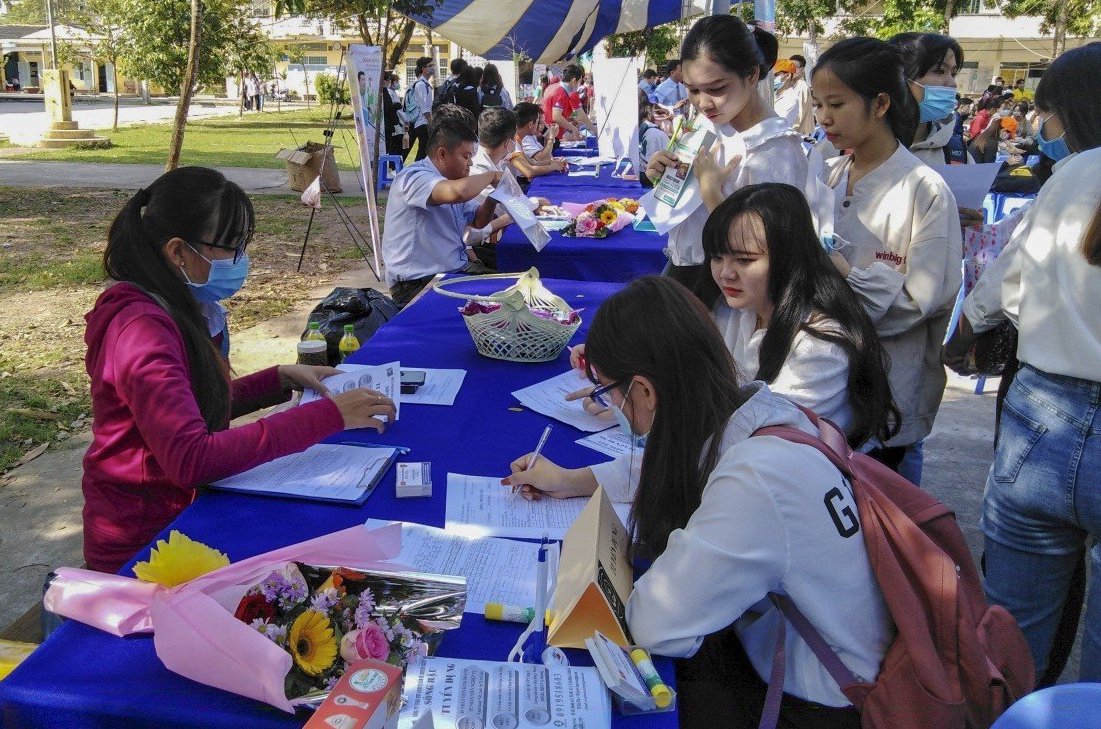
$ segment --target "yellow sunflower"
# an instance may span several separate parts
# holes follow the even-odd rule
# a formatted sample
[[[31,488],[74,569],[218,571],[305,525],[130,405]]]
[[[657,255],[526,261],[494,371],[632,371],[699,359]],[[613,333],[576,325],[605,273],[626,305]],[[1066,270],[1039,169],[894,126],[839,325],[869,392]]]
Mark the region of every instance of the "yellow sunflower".
[[[140,562],[134,565],[133,572],[140,580],[157,583],[169,587],[174,587],[229,564],[229,559],[225,554],[193,540],[176,530],[172,530],[167,541],[159,540],[151,551],[149,560]]]
[[[316,610],[307,610],[298,616],[292,625],[288,639],[288,646],[297,665],[308,675],[315,676],[331,667],[337,655],[338,648],[329,618]]]
[[[618,215],[614,209],[607,209],[601,213],[599,217],[600,221],[607,225],[612,225],[617,219]]]

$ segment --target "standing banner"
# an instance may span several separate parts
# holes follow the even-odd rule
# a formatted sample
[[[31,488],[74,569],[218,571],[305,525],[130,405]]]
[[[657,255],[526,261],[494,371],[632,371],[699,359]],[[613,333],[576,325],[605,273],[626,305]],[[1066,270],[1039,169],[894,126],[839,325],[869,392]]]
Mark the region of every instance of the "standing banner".
[[[381,93],[389,93],[381,89],[382,51],[381,47],[352,44],[348,49],[346,65],[360,156],[361,184],[368,202],[368,214],[375,274],[381,271],[380,251],[381,240],[375,189],[376,171],[371,168],[374,161],[376,145],[382,145],[381,150],[385,149],[385,125]]]
[[[593,67],[593,81],[598,132],[599,156],[618,160],[625,157],[630,159],[633,170],[639,171],[639,138],[638,78],[641,71],[641,61],[637,58],[604,58],[604,43],[597,46]]]

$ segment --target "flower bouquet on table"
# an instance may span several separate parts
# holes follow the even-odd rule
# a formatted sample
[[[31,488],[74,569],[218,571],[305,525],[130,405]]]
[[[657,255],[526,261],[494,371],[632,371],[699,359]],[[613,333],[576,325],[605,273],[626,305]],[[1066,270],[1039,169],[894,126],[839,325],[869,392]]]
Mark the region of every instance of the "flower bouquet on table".
[[[639,207],[638,201],[630,198],[609,198],[585,204],[563,202],[562,208],[575,216],[573,222],[562,230],[563,236],[578,237],[603,238],[632,224]]]
[[[369,531],[362,525],[231,564],[225,556],[174,531],[168,541],[157,542],[149,561],[134,565],[138,579],[61,567],[43,600],[48,610],[119,635],[154,632],[154,649],[167,668],[192,680],[262,701],[289,712],[300,706],[319,706],[348,665],[367,657],[402,665],[412,657],[433,653],[444,631],[458,626],[467,597],[464,578],[408,572],[388,561],[400,552],[400,524]]]

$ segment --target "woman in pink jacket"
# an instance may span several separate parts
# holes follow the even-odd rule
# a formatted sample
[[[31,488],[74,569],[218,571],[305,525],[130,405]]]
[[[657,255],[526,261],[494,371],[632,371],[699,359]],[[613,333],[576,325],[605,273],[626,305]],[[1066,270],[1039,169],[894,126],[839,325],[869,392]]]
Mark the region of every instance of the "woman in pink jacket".
[[[84,554],[90,568],[115,572],[193,501],[198,487],[306,448],[348,427],[385,427],[378,416],[394,417],[393,402],[367,389],[351,390],[229,429],[229,419],[287,399],[290,390],[310,387],[325,392],[320,379],[336,372],[330,368],[294,365],[273,367],[245,377],[231,378],[229,365],[213,339],[202,307],[232,296],[243,285],[248,269],[247,245],[254,231],[254,210],[244,191],[214,170],[189,166],[167,173],[133,196],[112,222],[104,258],[105,271],[112,282],[86,317],[87,370],[91,380],[94,438],[84,458]]]

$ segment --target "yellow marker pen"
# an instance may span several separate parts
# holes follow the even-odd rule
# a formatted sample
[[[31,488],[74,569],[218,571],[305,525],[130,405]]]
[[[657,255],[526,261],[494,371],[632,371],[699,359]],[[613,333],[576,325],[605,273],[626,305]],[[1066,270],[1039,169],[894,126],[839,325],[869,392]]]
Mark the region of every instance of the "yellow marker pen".
[[[531,607],[523,607],[499,603],[490,602],[485,604],[485,618],[491,620],[524,623],[529,623],[535,618],[535,609]],[[548,625],[551,621],[549,608],[545,614],[545,620]]]
[[[668,686],[664,684],[647,653],[643,650],[635,648],[629,655],[648,686],[658,708],[666,708],[671,704],[672,694]]]

